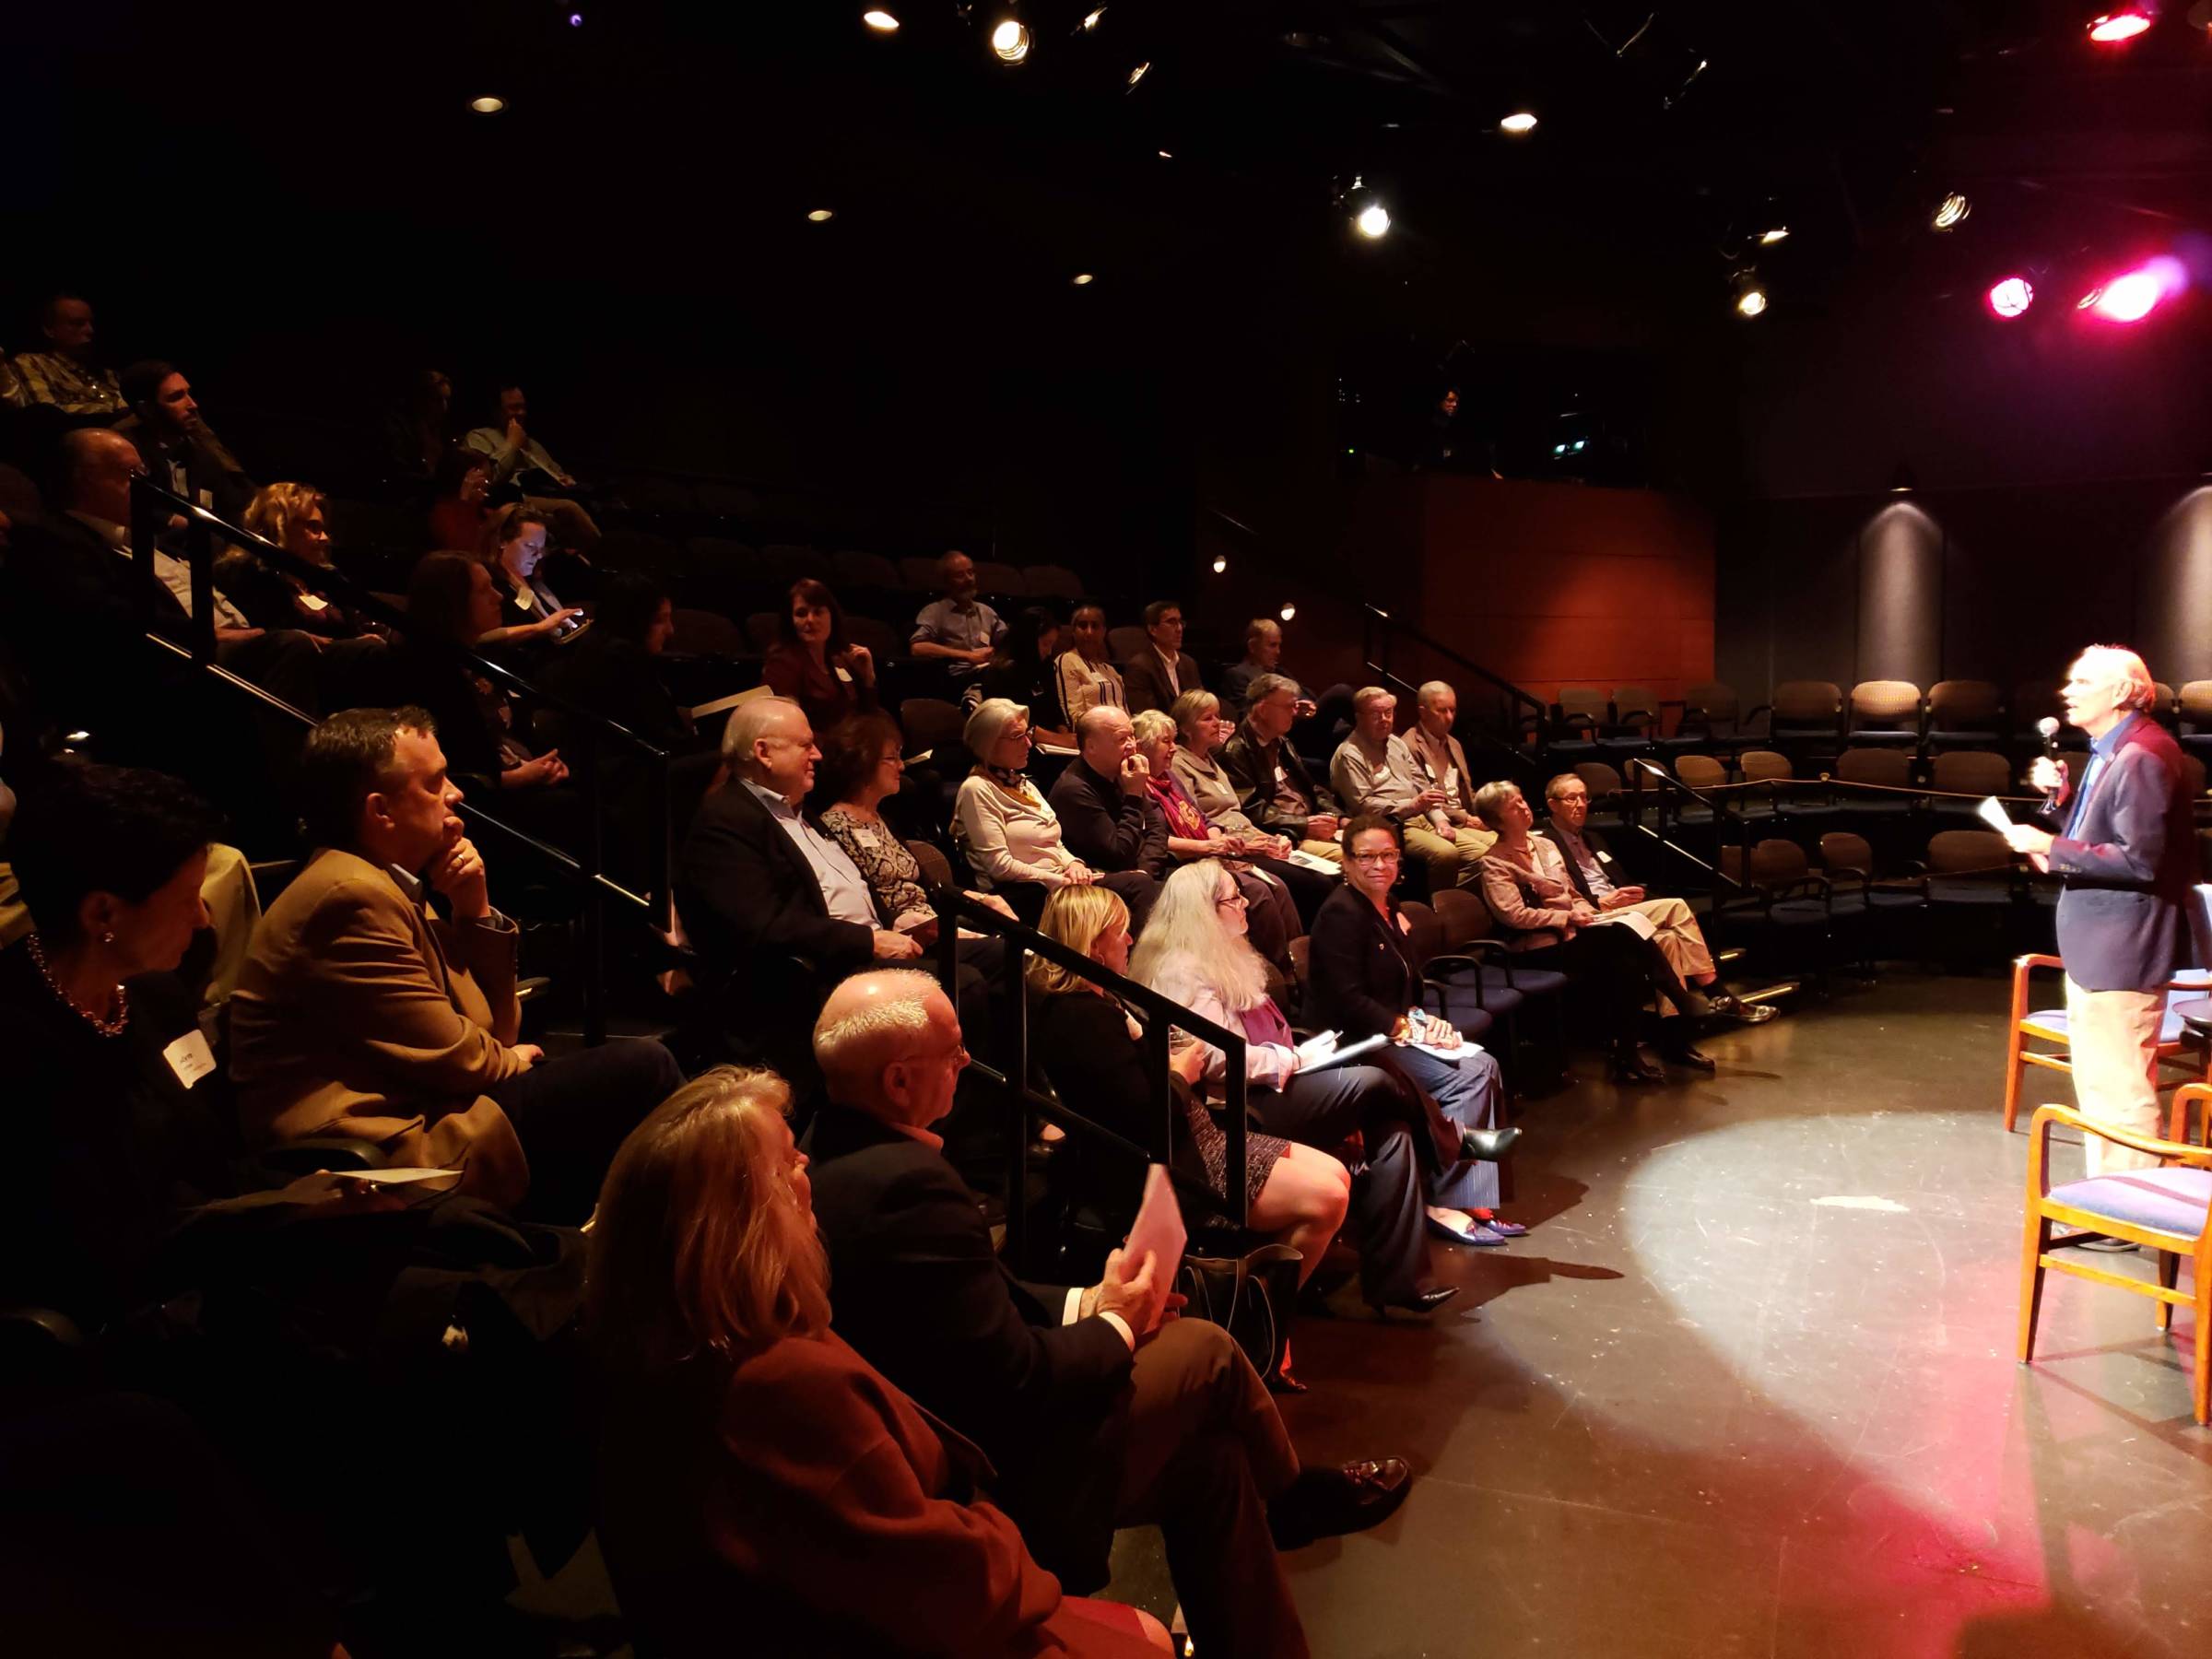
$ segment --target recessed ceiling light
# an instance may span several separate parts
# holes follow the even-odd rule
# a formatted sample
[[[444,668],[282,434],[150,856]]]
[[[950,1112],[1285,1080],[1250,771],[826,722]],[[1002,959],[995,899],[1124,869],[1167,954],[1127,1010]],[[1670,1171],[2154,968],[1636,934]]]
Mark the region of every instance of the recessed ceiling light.
[[[1078,273],[1072,276],[1071,281],[1074,286],[1088,286],[1093,283],[1095,279],[1094,275],[1089,272]]]
[[[880,7],[873,7],[864,12],[863,20],[866,27],[877,32],[888,34],[898,31],[900,21],[895,15]]]
[[[1171,153],[1164,149],[1159,149],[1157,153],[1160,159],[1171,159]]]
[[[819,223],[830,221],[834,217],[834,210],[824,207],[811,210],[806,216],[810,222]]]
[[[1363,207],[1355,218],[1354,224],[1361,235],[1371,240],[1380,239],[1391,229],[1392,219],[1387,208],[1378,202]]]
[[[1533,131],[1537,124],[1537,117],[1532,112],[1522,111],[1511,113],[1500,121],[1500,130],[1511,135],[1524,135]]]
[[[505,100],[495,96],[486,95],[471,100],[469,106],[472,111],[480,114],[495,114],[503,111],[506,106]]]
[[[1952,192],[1946,195],[1936,208],[1931,220],[1932,228],[1939,231],[1947,231],[1961,223],[1971,214],[1971,204],[1968,197],[1961,193]]]
[[[1011,65],[1023,62],[1030,53],[1031,42],[1029,29],[1017,19],[1009,18],[1002,20],[995,26],[990,37],[991,49],[1000,60]]]

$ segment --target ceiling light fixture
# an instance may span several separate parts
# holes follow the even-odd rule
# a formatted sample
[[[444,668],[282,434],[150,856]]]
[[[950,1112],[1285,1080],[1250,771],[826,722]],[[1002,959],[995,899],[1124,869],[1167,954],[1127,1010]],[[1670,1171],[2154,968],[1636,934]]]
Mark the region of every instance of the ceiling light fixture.
[[[1370,240],[1377,240],[1385,235],[1391,228],[1392,220],[1387,208],[1379,203],[1371,203],[1357,213],[1353,221],[1359,234]]]
[[[1768,296],[1755,270],[1747,269],[1735,277],[1733,285],[1735,308],[1740,315],[1748,318],[1759,316],[1769,308]]]
[[[2152,26],[2153,18],[2144,10],[2131,6],[2095,18],[2088,25],[2089,40],[2100,44],[2116,44],[2141,35]]]
[[[1538,119],[1533,112],[1520,111],[1509,114],[1500,121],[1500,130],[1509,135],[1517,136],[1525,135],[1534,130],[1538,124]]]
[[[1150,60],[1137,63],[1130,71],[1126,78],[1126,88],[1133,90],[1148,72],[1152,65]]]
[[[1791,234],[1789,228],[1785,225],[1777,225],[1761,232],[1759,238],[1760,245],[1771,246],[1786,240]]]
[[[1228,565],[1228,561],[1225,555],[1217,555],[1212,561],[1211,567],[1215,574],[1220,574],[1226,571]]]
[[[1071,279],[1071,285],[1080,287],[1091,285],[1095,279],[1094,274],[1086,272],[1075,274]]]
[[[1990,287],[1985,296],[1990,311],[1998,318],[2009,321],[2023,315],[2030,307],[2034,299],[2033,286],[2025,276],[2010,275],[2001,278]]]
[[[1970,199],[1960,192],[1950,192],[1944,196],[1932,216],[1931,227],[1937,231],[1947,231],[1954,229],[1968,218],[1971,210]]]
[[[1026,26],[1015,18],[1008,18],[1002,20],[994,27],[990,37],[991,49],[1001,61],[1012,65],[1021,64],[1029,54],[1031,43],[1030,34]]]
[[[879,6],[866,9],[863,15],[864,24],[870,29],[877,33],[888,34],[896,32],[900,26],[899,18],[889,11]]]
[[[2172,292],[2178,291],[2180,267],[2169,261],[2158,261],[2124,273],[2091,290],[2077,303],[2077,308],[2109,321],[2129,324],[2143,320]]]
[[[500,97],[487,95],[472,99],[469,104],[471,110],[478,114],[490,115],[502,112],[506,106],[505,100]]]
[[[809,222],[823,223],[831,220],[834,217],[834,211],[824,206],[808,211],[806,217]]]
[[[1279,608],[1278,614],[1282,621],[1288,622],[1294,619],[1296,615],[1296,606],[1294,602],[1286,601]]]
[[[1101,5],[1089,11],[1081,20],[1080,27],[1086,32],[1094,31],[1100,25],[1107,7]]]

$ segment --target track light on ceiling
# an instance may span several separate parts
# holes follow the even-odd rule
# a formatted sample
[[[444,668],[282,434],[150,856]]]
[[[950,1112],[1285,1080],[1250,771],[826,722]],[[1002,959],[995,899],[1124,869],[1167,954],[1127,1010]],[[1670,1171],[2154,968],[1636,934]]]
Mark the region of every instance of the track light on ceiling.
[[[1015,18],[1006,18],[996,24],[990,37],[990,45],[993,52],[1001,61],[1010,65],[1018,65],[1026,59],[1030,50],[1031,39],[1028,28]]]
[[[2146,8],[2130,6],[2094,18],[2088,25],[2089,40],[2100,44],[2116,44],[2132,39],[2147,31],[2152,25],[2153,18]]]
[[[877,33],[888,34],[896,32],[900,27],[900,19],[888,10],[879,6],[869,8],[863,13],[863,22],[870,29]]]
[[[1533,132],[1538,124],[1538,119],[1532,112],[1519,111],[1508,114],[1499,123],[1500,131],[1511,136],[1522,136]]]
[[[1095,281],[1095,274],[1085,272],[1075,274],[1071,278],[1071,285],[1079,287],[1089,286]]]
[[[809,222],[823,223],[828,222],[834,218],[834,210],[824,207],[818,207],[807,212],[806,217]]]
[[[1211,567],[1214,573],[1218,574],[1225,573],[1228,567],[1228,561],[1225,555],[1217,555],[1211,562]]]
[[[1138,63],[1129,71],[1125,84],[1127,89],[1134,90],[1152,67],[1151,62],[1147,60]]]
[[[2034,288],[2027,276],[2016,274],[1999,277],[1986,291],[1985,301],[1993,314],[2002,320],[2013,320],[2026,313],[2033,303]]]
[[[1294,602],[1287,601],[1280,606],[1278,614],[1282,621],[1288,622],[1294,619],[1296,615],[1296,606]]]
[[[1944,196],[1933,214],[1931,221],[1932,228],[1938,231],[1948,231],[1965,220],[1971,213],[1971,202],[1963,193],[1950,192]]]
[[[1735,308],[1743,317],[1751,318],[1762,315],[1769,306],[1768,295],[1755,269],[1746,269],[1735,277],[1733,284]]]
[[[1761,232],[1758,240],[1762,246],[1771,246],[1787,239],[1791,233],[1787,225],[1777,225]]]
[[[1392,222],[1388,210],[1377,201],[1363,207],[1355,215],[1354,225],[1361,235],[1371,240],[1380,239],[1389,231]]]
[[[1081,29],[1086,32],[1093,31],[1098,28],[1105,14],[1107,7],[1102,5],[1094,8],[1085,15],[1080,23]]]
[[[475,112],[485,115],[492,115],[502,112],[506,106],[505,100],[498,96],[485,95],[470,100],[469,108]]]

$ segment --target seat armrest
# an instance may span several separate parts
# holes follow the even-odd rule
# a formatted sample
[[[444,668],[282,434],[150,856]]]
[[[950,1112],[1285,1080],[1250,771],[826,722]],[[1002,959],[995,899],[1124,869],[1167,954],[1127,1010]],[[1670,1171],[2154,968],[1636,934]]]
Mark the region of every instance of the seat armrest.
[[[323,1171],[336,1172],[380,1170],[390,1166],[390,1157],[379,1144],[356,1137],[333,1135],[286,1141],[264,1149],[253,1160],[253,1168],[266,1178],[265,1184],[276,1186]]]

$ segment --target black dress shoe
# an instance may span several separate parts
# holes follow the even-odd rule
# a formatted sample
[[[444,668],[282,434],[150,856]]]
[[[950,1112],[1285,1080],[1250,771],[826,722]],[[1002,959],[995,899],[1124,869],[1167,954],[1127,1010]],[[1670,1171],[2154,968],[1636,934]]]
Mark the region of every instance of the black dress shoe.
[[[1717,1069],[1716,1063],[1686,1041],[1677,1043],[1670,1043],[1663,1047],[1660,1052],[1667,1064],[1713,1074]]]
[[[1458,1288],[1446,1286],[1418,1291],[1408,1297],[1392,1301],[1370,1303],[1379,1317],[1387,1317],[1387,1310],[1394,1309],[1418,1314],[1428,1314],[1460,1293]]]
[[[1304,1467],[1287,1488],[1267,1503],[1270,1530],[1278,1550],[1301,1547],[1323,1537],[1342,1535],[1371,1527],[1386,1518],[1401,1505],[1410,1486],[1411,1473],[1405,1461],[1394,1457],[1351,1463],[1336,1467]]]
[[[1463,1131],[1461,1148],[1464,1157],[1477,1161],[1499,1161],[1506,1156],[1523,1133],[1518,1126],[1494,1129],[1477,1129]]]
[[[1645,1063],[1633,1048],[1624,1047],[1615,1051],[1608,1058],[1606,1072],[1608,1081],[1628,1084],[1650,1084],[1665,1081],[1664,1073]]]

